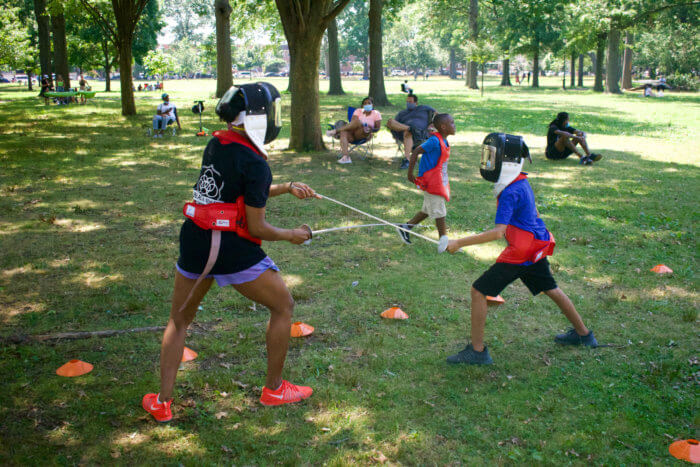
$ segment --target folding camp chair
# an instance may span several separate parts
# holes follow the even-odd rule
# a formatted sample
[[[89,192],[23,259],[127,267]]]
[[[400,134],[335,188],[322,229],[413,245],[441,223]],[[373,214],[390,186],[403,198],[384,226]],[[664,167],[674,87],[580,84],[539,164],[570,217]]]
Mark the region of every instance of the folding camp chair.
[[[368,157],[373,156],[373,142],[374,138],[364,138],[350,143],[348,155],[350,156],[355,152],[363,161]],[[352,107],[348,107],[347,114],[348,123],[351,121],[356,108]],[[331,145],[334,150],[335,138],[331,136]],[[328,124],[329,129],[336,129],[334,125]],[[379,131],[373,128],[372,133]]]

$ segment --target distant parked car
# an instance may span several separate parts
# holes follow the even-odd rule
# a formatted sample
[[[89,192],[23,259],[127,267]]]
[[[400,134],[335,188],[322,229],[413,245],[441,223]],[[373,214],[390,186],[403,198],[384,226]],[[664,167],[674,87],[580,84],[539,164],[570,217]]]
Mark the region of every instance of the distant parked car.
[[[12,82],[8,79],[3,77],[0,77],[0,83],[9,83]]]

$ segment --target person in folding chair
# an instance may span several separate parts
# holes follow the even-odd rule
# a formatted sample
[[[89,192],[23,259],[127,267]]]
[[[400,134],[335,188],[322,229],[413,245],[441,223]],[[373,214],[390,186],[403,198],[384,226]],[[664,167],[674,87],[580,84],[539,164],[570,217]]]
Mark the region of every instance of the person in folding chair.
[[[335,129],[327,130],[326,135],[330,137],[339,137],[341,149],[341,158],[337,161],[342,164],[348,164],[352,163],[350,156],[350,144],[359,144],[370,141],[374,132],[379,130],[381,126],[381,113],[373,109],[373,101],[371,97],[367,97],[363,99],[361,108],[355,110],[349,123],[341,122],[336,122]]]
[[[433,116],[437,113],[432,107],[425,105],[417,105],[418,98],[414,93],[409,93],[406,98],[406,109],[399,112],[394,119],[389,119],[387,123],[387,127],[391,132],[395,140],[403,150],[404,156],[400,168],[407,169],[409,165],[409,157],[413,149],[427,140],[430,135],[429,127],[436,131],[432,125]]]
[[[171,104],[167,93],[163,93],[161,97],[163,101],[162,103],[158,105],[156,114],[153,118],[153,122],[154,138],[162,138],[166,128],[173,123],[177,123],[178,130],[181,126],[175,105]]]

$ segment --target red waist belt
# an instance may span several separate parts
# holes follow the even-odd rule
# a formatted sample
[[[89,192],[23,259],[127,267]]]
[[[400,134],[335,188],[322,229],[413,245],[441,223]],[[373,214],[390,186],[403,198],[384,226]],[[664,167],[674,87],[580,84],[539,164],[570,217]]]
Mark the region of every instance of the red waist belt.
[[[233,231],[240,237],[259,245],[262,243],[260,239],[252,236],[248,230],[244,200],[242,195],[234,203],[217,203],[202,205],[189,202],[183,206],[183,214],[201,228],[207,230],[212,230],[212,235],[208,260],[201,274],[196,280],[187,297],[177,312],[183,312],[189,304],[194,293],[202,281],[211,271],[217,260],[221,242],[221,231]]]
[[[231,231],[236,233],[240,237],[255,243],[261,246],[261,240],[252,236],[248,230],[243,196],[240,196],[235,203],[216,203],[205,205],[196,204],[191,202],[187,203],[183,206],[183,214],[201,228],[206,230],[225,231]]]

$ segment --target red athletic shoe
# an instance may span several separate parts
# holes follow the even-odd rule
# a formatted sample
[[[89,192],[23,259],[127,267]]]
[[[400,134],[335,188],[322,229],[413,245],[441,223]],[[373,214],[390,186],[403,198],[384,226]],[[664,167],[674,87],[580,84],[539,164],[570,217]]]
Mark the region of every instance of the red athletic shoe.
[[[156,421],[163,423],[170,421],[172,418],[171,406],[172,400],[165,402],[158,402],[158,394],[151,393],[145,395],[142,400],[142,407],[153,416]]]
[[[283,379],[281,386],[275,391],[273,391],[264,386],[260,400],[263,405],[270,406],[275,406],[290,403],[298,402],[311,396],[313,392],[312,388],[304,386],[297,386]]]

